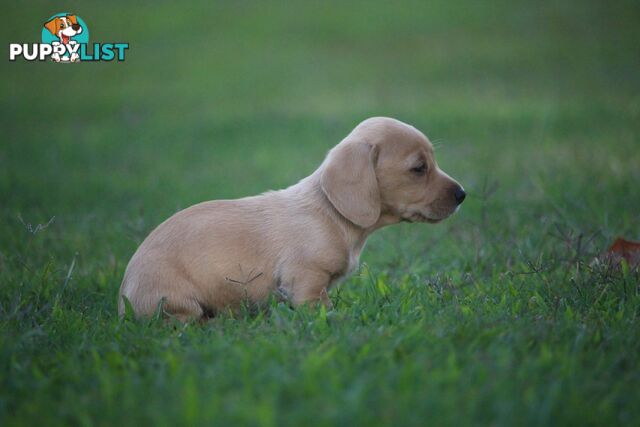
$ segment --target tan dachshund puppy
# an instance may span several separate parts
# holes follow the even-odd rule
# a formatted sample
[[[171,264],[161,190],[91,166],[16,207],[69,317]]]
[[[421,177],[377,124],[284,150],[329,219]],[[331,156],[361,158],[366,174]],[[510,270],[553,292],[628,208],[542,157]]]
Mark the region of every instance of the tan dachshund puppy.
[[[119,294],[119,314],[124,314],[124,296],[128,299],[136,316],[151,316],[162,302],[164,313],[182,320],[206,318],[225,308],[238,308],[242,302],[257,303],[266,301],[271,293],[286,297],[293,305],[319,301],[330,306],[327,290],[338,280],[357,267],[360,254],[369,235],[381,227],[402,221],[437,223],[455,212],[466,196],[462,186],[437,167],[431,143],[419,130],[395,119],[379,117],[365,120],[334,148],[315,172],[289,188],[240,199],[203,202],[176,213],[156,228],[142,243],[128,264]]]

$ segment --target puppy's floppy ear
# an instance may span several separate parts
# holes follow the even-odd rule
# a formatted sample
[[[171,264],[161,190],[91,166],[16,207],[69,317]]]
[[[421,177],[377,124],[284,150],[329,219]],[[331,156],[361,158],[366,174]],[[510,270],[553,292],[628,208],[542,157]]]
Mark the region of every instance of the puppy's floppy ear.
[[[377,148],[368,143],[357,141],[348,141],[340,144],[331,150],[321,172],[321,188],[335,208],[345,217],[352,222],[362,227],[369,227],[376,223],[380,215],[380,198],[377,179],[375,172],[375,162],[377,158]]]
[[[59,27],[59,23],[60,21],[59,17],[54,17],[49,21],[44,24],[44,26],[52,35],[57,36],[57,32]]]
[[[67,19],[71,21],[72,24],[78,24],[76,15],[66,15]]]

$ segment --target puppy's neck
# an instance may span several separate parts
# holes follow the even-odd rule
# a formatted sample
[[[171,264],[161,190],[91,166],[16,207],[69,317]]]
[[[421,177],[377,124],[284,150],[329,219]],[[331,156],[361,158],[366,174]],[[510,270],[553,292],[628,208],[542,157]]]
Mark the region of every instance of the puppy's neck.
[[[350,254],[359,255],[366,242],[370,234],[379,228],[390,223],[387,218],[381,217],[376,224],[370,227],[364,228],[355,224],[342,215],[335,207],[322,189],[320,182],[320,174],[318,170],[315,173],[305,178],[295,185],[286,190],[293,191],[304,200],[304,204],[317,213],[320,213],[324,220],[338,230]]]

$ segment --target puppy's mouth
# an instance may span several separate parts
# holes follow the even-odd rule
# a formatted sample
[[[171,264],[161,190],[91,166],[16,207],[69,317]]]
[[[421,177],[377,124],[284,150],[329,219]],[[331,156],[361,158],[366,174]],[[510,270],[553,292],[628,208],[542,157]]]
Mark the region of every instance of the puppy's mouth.
[[[412,223],[419,222],[424,222],[432,224],[435,224],[440,222],[447,217],[437,218],[435,218],[429,217],[423,214],[418,212],[414,212],[409,215],[402,218],[402,220],[408,222]]]
[[[406,211],[401,215],[402,221],[413,223],[416,222],[436,224],[446,219],[458,211],[460,206],[459,205],[452,209],[448,209],[437,206],[431,206],[424,210],[414,210],[410,209]]]
[[[68,44],[71,36],[68,36],[62,33],[60,34],[61,38],[63,44]]]

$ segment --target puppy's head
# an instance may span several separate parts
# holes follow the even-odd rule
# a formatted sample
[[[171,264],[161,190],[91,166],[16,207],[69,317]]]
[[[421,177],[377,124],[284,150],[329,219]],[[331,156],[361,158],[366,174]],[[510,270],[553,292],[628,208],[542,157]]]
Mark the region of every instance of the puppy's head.
[[[330,201],[342,215],[355,224],[365,228],[374,226],[383,214],[387,221],[401,221],[437,223],[454,213],[465,198],[465,192],[459,183],[440,170],[435,160],[432,145],[422,133],[413,127],[394,119],[380,117],[368,119],[357,126],[342,142],[332,149],[321,168],[321,188]]]

